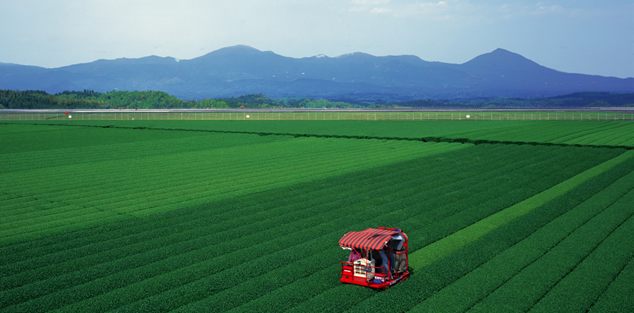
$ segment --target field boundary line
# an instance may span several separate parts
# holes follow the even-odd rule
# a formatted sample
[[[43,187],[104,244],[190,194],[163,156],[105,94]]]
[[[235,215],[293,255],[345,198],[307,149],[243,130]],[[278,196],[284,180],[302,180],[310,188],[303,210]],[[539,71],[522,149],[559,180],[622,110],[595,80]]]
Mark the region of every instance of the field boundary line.
[[[567,180],[510,207],[492,215],[469,226],[433,243],[410,254],[409,265],[415,269],[420,269],[448,256],[452,253],[484,236],[490,232],[525,214],[566,193],[588,180],[634,157],[634,151],[630,150],[616,157],[578,174]]]
[[[617,149],[634,150],[634,146],[612,145],[571,144],[567,143],[543,142],[521,141],[511,141],[499,140],[479,139],[459,138],[436,136],[414,137],[370,136],[342,135],[336,134],[278,133],[250,131],[217,130],[199,129],[168,128],[150,127],[130,127],[111,125],[80,125],[58,124],[22,123],[6,123],[9,124],[23,124],[45,126],[93,127],[102,128],[146,130],[180,131],[218,133],[239,134],[247,134],[265,136],[283,136],[304,137],[327,138],[352,139],[389,140],[422,141],[423,142],[443,142],[469,144],[494,144],[517,145],[534,145],[573,147],[610,148]]]

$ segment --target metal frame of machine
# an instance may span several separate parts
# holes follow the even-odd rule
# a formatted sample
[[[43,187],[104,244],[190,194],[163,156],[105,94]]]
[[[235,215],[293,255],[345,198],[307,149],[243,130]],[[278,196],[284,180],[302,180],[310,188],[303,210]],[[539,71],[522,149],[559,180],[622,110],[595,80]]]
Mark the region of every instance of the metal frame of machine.
[[[404,280],[409,276],[408,263],[408,240],[406,234],[399,229],[395,228],[377,227],[379,228],[371,228],[358,232],[348,232],[339,240],[339,244],[343,249],[352,251],[347,261],[341,261],[342,276],[340,280],[341,282],[354,284],[379,289],[384,289],[400,281]]]

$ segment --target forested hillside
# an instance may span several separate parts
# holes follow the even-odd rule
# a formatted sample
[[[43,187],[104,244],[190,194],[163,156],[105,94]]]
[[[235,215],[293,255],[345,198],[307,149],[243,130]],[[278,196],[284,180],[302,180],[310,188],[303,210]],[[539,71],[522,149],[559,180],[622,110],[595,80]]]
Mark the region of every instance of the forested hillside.
[[[322,99],[294,98],[272,99],[259,94],[228,98],[195,100],[183,100],[161,91],[113,91],[102,93],[89,90],[79,91],[67,91],[53,95],[47,93],[43,91],[22,91],[0,90],[0,109],[115,109],[119,108],[134,109],[177,109],[182,108],[187,109],[258,108],[336,108],[369,107],[342,102],[334,102]]]
[[[454,108],[566,108],[634,106],[634,93],[624,94],[597,92],[587,92],[547,98],[495,98],[443,100],[435,100],[431,99],[401,102],[376,102],[368,101],[356,102],[346,99],[337,100],[315,99],[298,97],[294,98],[289,97],[273,99],[260,94],[245,95],[237,97],[196,100],[184,100],[161,91],[111,91],[103,93],[90,90],[76,91],[66,91],[52,95],[42,91],[22,91],[0,90],[0,109],[115,109],[119,108],[132,109],[226,109],[286,108],[423,108],[437,108],[441,107]]]
[[[84,109],[98,109],[109,108],[113,105],[109,103],[96,100],[81,98],[66,98],[48,94],[43,91],[22,91],[0,90],[0,109]]]

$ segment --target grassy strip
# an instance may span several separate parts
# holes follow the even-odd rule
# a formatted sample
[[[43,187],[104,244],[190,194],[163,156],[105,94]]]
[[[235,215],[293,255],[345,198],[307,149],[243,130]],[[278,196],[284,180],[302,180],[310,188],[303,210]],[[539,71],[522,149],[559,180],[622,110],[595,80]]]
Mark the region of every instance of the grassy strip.
[[[634,172],[631,172],[578,206],[558,217],[522,241],[501,253],[484,264],[440,291],[411,310],[414,312],[461,312],[466,310],[505,282],[524,268],[546,253],[576,230],[634,188]]]
[[[596,176],[629,159],[634,156],[634,151],[628,151],[617,157],[585,171],[549,189],[478,222],[445,238],[411,254],[409,264],[414,270],[419,269],[437,261],[443,258],[464,246],[480,238],[492,230],[497,228],[520,216],[521,216],[567,192],[591,178]]]

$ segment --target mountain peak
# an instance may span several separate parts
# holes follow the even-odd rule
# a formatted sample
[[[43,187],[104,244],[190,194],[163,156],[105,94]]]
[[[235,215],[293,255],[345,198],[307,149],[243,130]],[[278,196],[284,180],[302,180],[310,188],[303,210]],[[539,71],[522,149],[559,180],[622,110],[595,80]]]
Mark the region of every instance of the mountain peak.
[[[265,53],[273,53],[271,52],[265,52],[257,49],[250,46],[244,45],[234,45],[236,46],[231,46],[218,49],[208,53],[202,56],[192,59],[192,60],[201,59],[206,59],[212,57],[216,57],[239,56],[252,56]]]
[[[508,50],[502,48],[498,48],[493,51],[489,53],[496,54],[516,54]]]
[[[562,73],[542,66],[518,54],[500,48],[481,55],[463,64],[451,64],[424,61],[414,55],[376,56],[364,53],[354,53],[337,57],[294,58],[281,56],[270,51],[262,51],[243,44],[220,49],[198,58],[179,61],[170,57],[152,56],[134,59],[103,60],[53,69],[15,65],[0,64],[0,89],[43,90],[53,93],[68,90],[81,90],[86,89],[99,91],[120,90],[157,90],[164,91],[179,97],[192,98],[219,97],[261,93],[276,97],[324,97],[336,98],[366,94],[371,98],[397,99],[394,97],[429,98],[483,96],[487,97],[553,95],[582,91],[634,92],[633,78],[625,79]],[[180,84],[167,84],[175,81]]]
[[[463,64],[467,67],[482,67],[503,69],[516,70],[528,70],[536,68],[543,68],[540,65],[526,58],[521,55],[501,48],[494,49],[494,51],[480,55]]]
[[[473,60],[478,59],[499,59],[497,60],[503,59],[508,61],[529,60],[521,55],[502,48],[498,48],[488,53],[483,54],[474,58]]]

